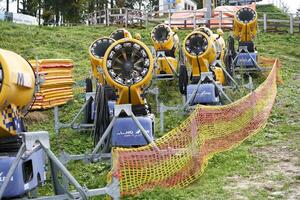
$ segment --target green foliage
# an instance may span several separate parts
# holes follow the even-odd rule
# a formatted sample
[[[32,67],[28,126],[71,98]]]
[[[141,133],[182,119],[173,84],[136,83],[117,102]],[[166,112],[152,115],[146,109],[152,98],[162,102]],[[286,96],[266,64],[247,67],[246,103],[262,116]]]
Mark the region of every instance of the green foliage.
[[[258,11],[258,16],[259,18],[263,18],[263,14],[266,13],[268,18],[271,19],[289,19],[289,15],[278,8],[272,4],[267,4],[269,5],[256,5],[257,13]]]

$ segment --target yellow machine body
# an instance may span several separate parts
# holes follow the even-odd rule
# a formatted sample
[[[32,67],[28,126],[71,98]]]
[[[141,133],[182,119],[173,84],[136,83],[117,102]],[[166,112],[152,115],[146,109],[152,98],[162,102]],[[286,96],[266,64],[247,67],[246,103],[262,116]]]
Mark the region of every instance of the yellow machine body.
[[[178,66],[178,62],[176,58],[176,52],[178,51],[179,41],[178,35],[176,33],[177,29],[176,26],[174,32],[168,25],[164,24],[159,24],[153,28],[151,34],[151,38],[154,48],[156,52],[160,51],[165,53],[165,57],[158,57],[157,60],[158,67],[156,71],[156,74],[170,74],[170,75],[174,74],[174,70],[176,73]],[[167,52],[172,52],[173,55],[171,55]]]
[[[173,70],[176,71],[177,69],[178,62],[177,59],[176,59],[172,57],[159,57],[161,58],[157,58],[157,62],[159,67],[156,71],[157,74],[174,74]]]
[[[210,71],[210,67],[216,59],[217,57],[217,50],[214,41],[211,37],[213,37],[213,34],[210,38],[206,33],[199,31],[196,30],[191,33],[185,38],[183,46],[184,51],[188,61],[192,68],[192,75],[196,77],[201,75],[202,72],[208,72]],[[189,45],[188,40],[192,40],[190,39],[196,36],[201,37],[202,37],[204,42],[207,43],[203,46],[206,46],[205,50],[201,53],[197,55],[193,52],[189,52],[188,49],[190,48]],[[216,76],[216,80],[222,84],[226,83],[225,82],[225,79],[223,71],[220,67],[217,67],[213,66],[212,69]],[[197,44],[192,44],[195,45]]]
[[[225,78],[224,73],[221,67],[213,67],[213,69],[212,69],[216,77],[216,79],[220,84],[224,85],[225,83]]]
[[[199,31],[204,33],[210,38],[216,49],[216,60],[220,60],[223,65],[224,65],[224,60],[226,45],[225,41],[223,37],[224,34],[222,30],[220,29],[217,30],[217,33],[212,33],[214,32],[210,29],[204,26],[200,27],[197,28],[193,30],[195,31]]]
[[[117,40],[125,38],[132,38],[132,37],[131,33],[127,30],[123,28],[119,29],[118,29],[112,32],[109,37],[115,40]]]
[[[91,63],[92,68],[92,72],[93,76],[97,79],[98,82],[103,84],[105,83],[105,79],[102,71],[103,69],[103,58],[107,49],[115,40],[109,37],[101,37],[93,42],[90,46],[89,49],[89,56]]]
[[[2,73],[1,77],[0,106],[1,113],[0,116],[0,138],[9,136],[17,134],[16,129],[13,124],[14,124],[13,120],[21,117],[23,112],[32,102],[35,90],[35,75],[33,70],[30,64],[23,58],[17,54],[13,52],[1,49],[0,50],[0,64]]]
[[[116,89],[118,98],[117,100],[117,104],[125,104],[140,105],[144,105],[145,102],[142,96],[143,90],[146,86],[150,84],[152,78],[153,66],[153,60],[152,55],[148,47],[142,42],[138,40],[131,38],[124,38],[117,41],[112,44],[108,49],[105,54],[103,62],[103,68],[105,75],[106,80],[109,85]],[[111,61],[110,58],[115,49],[119,49],[123,45],[127,45],[127,44],[140,46],[140,52],[143,52],[147,58],[146,58],[149,66],[147,71],[141,79],[137,82],[132,84],[126,85],[122,84],[112,77],[109,66],[108,66]],[[120,63],[120,66],[117,68],[125,68],[124,63]]]
[[[234,18],[233,29],[233,33],[236,38],[241,42],[249,42],[253,40],[256,36],[258,27],[257,16],[257,15],[256,11],[250,8],[246,7],[244,7],[237,11]]]
[[[177,50],[179,42],[179,39],[177,35],[168,25],[164,24],[159,24],[152,29],[151,35],[151,39],[154,47],[156,51],[161,51],[172,50],[174,47]]]

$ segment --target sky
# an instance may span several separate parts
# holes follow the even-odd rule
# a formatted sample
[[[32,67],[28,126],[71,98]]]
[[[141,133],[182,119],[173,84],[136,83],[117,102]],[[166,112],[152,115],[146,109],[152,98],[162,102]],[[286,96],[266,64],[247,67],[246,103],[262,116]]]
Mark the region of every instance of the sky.
[[[288,6],[290,12],[292,13],[296,13],[297,9],[300,8],[300,0],[264,0],[258,4],[265,3],[273,3],[279,6],[280,2],[280,1],[284,4]],[[11,2],[10,11],[12,12],[16,12],[17,9],[16,2],[12,3]],[[6,1],[4,0],[0,1],[0,8],[6,8]]]

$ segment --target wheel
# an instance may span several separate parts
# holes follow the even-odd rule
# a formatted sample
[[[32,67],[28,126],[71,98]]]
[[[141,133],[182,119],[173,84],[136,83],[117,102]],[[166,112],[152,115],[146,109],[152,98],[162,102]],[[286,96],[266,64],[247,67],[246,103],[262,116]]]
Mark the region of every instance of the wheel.
[[[188,72],[187,71],[186,66],[181,64],[179,70],[179,88],[180,92],[182,95],[186,95],[187,93],[188,76]]]
[[[85,124],[89,124],[93,123],[92,116],[92,101],[90,101],[86,106],[85,110],[84,111],[84,122]],[[92,92],[93,91],[92,84],[92,80],[89,78],[87,78],[85,82],[86,82],[86,93]]]

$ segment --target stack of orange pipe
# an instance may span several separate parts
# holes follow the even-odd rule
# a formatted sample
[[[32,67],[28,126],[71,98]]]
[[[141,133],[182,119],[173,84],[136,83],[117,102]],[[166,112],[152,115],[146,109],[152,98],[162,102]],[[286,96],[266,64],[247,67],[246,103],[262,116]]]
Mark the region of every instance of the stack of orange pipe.
[[[74,65],[72,60],[64,59],[46,59],[42,60],[34,61],[36,60],[30,61],[30,62],[34,69],[39,74],[44,76],[44,82],[40,86],[40,90],[36,94],[34,103],[31,109],[33,110],[46,109],[53,108],[51,107],[62,105],[66,103],[73,98],[73,94],[72,87],[74,83],[75,83],[73,79],[72,70]]]

